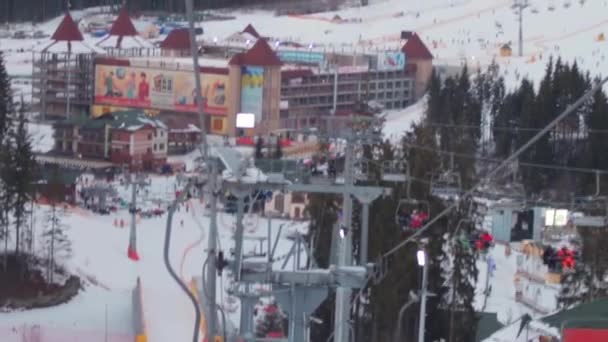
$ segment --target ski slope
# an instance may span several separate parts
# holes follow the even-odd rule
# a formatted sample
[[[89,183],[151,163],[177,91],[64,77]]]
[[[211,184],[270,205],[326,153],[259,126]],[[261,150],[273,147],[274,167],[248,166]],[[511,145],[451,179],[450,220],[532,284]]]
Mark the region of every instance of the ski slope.
[[[223,39],[251,23],[261,34],[277,40],[294,40],[306,45],[313,44],[313,49],[371,51],[400,47],[399,35],[401,30],[417,31],[432,51],[437,66],[458,66],[465,62],[475,70],[484,67],[494,59],[499,63],[509,89],[515,86],[523,76],[539,82],[550,56],[558,56],[596,74],[607,74],[606,43],[595,39],[601,33],[608,34],[607,2],[602,0],[572,1],[570,8],[564,8],[562,1],[530,0],[531,7],[524,12],[524,56],[504,58],[497,55],[501,46],[509,42],[517,55],[518,22],[509,0],[387,0],[373,2],[370,6],[310,15],[276,17],[274,13],[261,11],[231,11],[237,19],[203,23],[206,39]],[[67,265],[73,271],[81,274],[88,283],[84,291],[69,303],[56,308],[0,314],[0,333],[10,333],[11,328],[24,324],[38,324],[60,330],[98,332],[104,330],[106,305],[109,319],[108,326],[113,333],[124,334],[130,332],[130,293],[138,276],[142,279],[145,297],[144,303],[151,342],[188,341],[194,324],[193,310],[187,298],[170,278],[163,265],[162,250],[166,218],[142,220],[138,226],[138,244],[141,261],[133,264],[126,256],[128,230],[113,226],[114,218],[122,218],[128,223],[128,214],[123,211],[117,215],[97,216],[75,212],[68,220],[72,228],[69,233],[74,245],[74,255]],[[191,202],[192,211],[181,210],[175,217],[171,261],[185,280],[200,274],[207,235],[208,218],[199,214],[205,210],[200,203]],[[485,309],[497,313],[503,324],[519,317],[527,309],[514,301],[514,255],[506,259],[503,248],[498,246],[490,253],[496,262],[497,268]],[[13,77],[26,78],[32,75],[31,52],[49,43],[48,39],[0,39],[0,48],[5,55],[8,71]],[[385,137],[397,140],[424,113],[424,100],[404,110],[386,113]],[[174,192],[174,178],[154,177],[152,193],[168,200]],[[37,150],[44,152],[51,146],[49,126],[32,126]],[[232,223],[228,215],[221,215],[220,241],[223,246],[231,246]],[[16,25],[15,29],[43,30],[51,35],[61,18],[34,27],[29,24]],[[480,281],[475,307],[483,308],[485,283]],[[258,227],[254,234],[264,235],[265,220],[252,219],[251,229]],[[85,35],[87,45],[93,46],[100,39]],[[485,279],[485,262],[480,261],[480,280]],[[238,309],[228,316],[238,326]],[[330,20],[337,14],[345,21],[338,23]],[[227,296],[225,289],[218,285],[218,295]],[[280,244],[283,254],[290,244],[285,241]],[[87,12],[73,12],[75,19],[84,16]],[[18,90],[27,94],[27,86],[19,85]],[[557,4],[553,12],[548,9],[550,3]],[[230,280],[226,278],[222,280],[226,288]],[[135,24],[139,27],[146,23],[140,20]],[[184,161],[192,165],[190,157],[185,157]],[[197,212],[198,223],[191,214]]]

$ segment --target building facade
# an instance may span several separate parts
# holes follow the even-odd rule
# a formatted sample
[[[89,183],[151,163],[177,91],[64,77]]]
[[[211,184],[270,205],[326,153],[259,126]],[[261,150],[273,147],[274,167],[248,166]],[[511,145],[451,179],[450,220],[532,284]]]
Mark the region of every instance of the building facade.
[[[108,160],[116,165],[135,170],[157,170],[166,164],[168,145],[168,130],[166,125],[158,120],[150,118],[141,111],[123,111],[104,115],[96,118],[76,118],[59,121],[54,124],[55,132],[54,136],[55,142],[53,153],[89,160]]]
[[[214,38],[214,43],[202,42],[200,62],[205,129],[210,133],[231,136],[250,136],[271,134],[284,129],[296,129],[316,126],[322,117],[352,111],[360,102],[371,103],[385,109],[402,109],[424,95],[432,70],[432,54],[416,34],[412,34],[402,48],[391,51],[346,52],[326,51],[263,37],[249,24],[244,31],[220,44]],[[129,21],[126,11],[122,11],[112,30],[117,37],[116,45],[100,52],[78,53],[58,53],[47,51],[34,56],[33,98],[43,116],[68,119],[73,116],[100,115],[98,108],[103,108],[100,114],[136,109],[153,116],[161,111],[198,117],[198,107],[191,58],[179,58],[190,51],[188,32],[182,29],[172,31],[158,49],[152,48],[120,49],[122,38],[137,34]],[[111,154],[108,149],[102,150],[102,133],[89,132],[96,140],[82,146],[85,155],[103,155],[106,159]],[[66,14],[66,26],[62,23],[57,31],[65,33],[66,27],[71,28],[70,34],[57,35],[70,46],[70,39],[80,39],[81,35],[70,16]],[[255,128],[236,128],[236,118],[239,113],[254,114]],[[181,145],[172,145],[172,150],[182,149],[195,133],[173,131],[172,136],[181,140]],[[65,137],[61,144],[74,144]],[[152,155],[155,146],[162,144],[157,141],[152,143]]]

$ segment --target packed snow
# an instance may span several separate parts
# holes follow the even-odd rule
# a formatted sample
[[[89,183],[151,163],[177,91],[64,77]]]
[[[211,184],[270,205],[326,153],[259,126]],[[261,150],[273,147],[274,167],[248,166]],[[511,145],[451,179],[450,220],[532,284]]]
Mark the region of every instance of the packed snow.
[[[531,6],[524,11],[523,56],[517,57],[518,17],[512,8],[510,0],[389,0],[373,2],[368,7],[344,9],[336,12],[293,16],[279,16],[263,11],[235,11],[236,20],[204,22],[205,39],[226,38],[250,23],[262,34],[278,41],[293,40],[317,49],[370,51],[400,48],[400,30],[416,31],[434,54],[437,66],[458,66],[466,63],[475,70],[485,67],[495,58],[510,89],[525,76],[539,82],[549,58],[558,56],[596,74],[605,74],[608,69],[604,40],[599,39],[608,29],[605,13],[608,8],[606,1],[574,1],[568,9],[560,5],[549,11],[549,1],[530,0]],[[82,276],[87,284],[81,293],[71,302],[55,308],[22,312],[0,313],[0,334],[7,342],[21,341],[19,329],[38,325],[47,331],[56,331],[58,341],[67,341],[66,334],[101,334],[106,326],[111,333],[119,336],[131,334],[130,293],[138,276],[143,281],[144,305],[150,341],[189,341],[194,321],[192,306],[164,268],[162,256],[166,216],[140,220],[138,224],[138,247],[141,259],[137,264],[127,259],[128,229],[115,226],[115,221],[130,222],[126,209],[107,216],[99,216],[80,210],[75,210],[67,220],[71,227],[69,234],[73,242],[74,255],[66,264],[69,270]],[[486,261],[479,261],[480,275],[475,306],[496,313],[503,324],[512,323],[524,313],[539,315],[515,300],[516,251],[507,258],[503,246],[496,246],[489,254],[496,264],[491,291],[486,299],[485,289]],[[207,233],[208,217],[204,216],[204,204],[191,200],[187,211],[183,206],[174,219],[171,260],[185,280],[200,274]],[[19,39],[1,38],[0,45],[5,57],[9,74],[18,79],[28,78],[32,73],[31,54],[48,44],[48,39]],[[387,112],[384,135],[394,141],[421,118],[425,105],[422,100],[404,110]],[[49,125],[29,123],[36,151],[47,152],[52,146],[52,131]],[[167,201],[176,190],[174,178],[154,176],[150,193]],[[233,217],[220,213],[220,243],[224,246],[232,245]],[[52,34],[61,17],[39,25],[19,24],[13,29],[40,30]],[[266,221],[250,215],[248,226],[253,236],[258,230],[263,237]],[[490,341],[515,341],[512,330],[513,324]],[[189,156],[171,158],[192,168],[196,151]],[[507,43],[512,48],[514,57],[501,57],[498,50]],[[95,47],[100,38],[85,34],[84,47]],[[29,96],[28,85],[14,85],[19,92]],[[135,20],[136,27],[141,28],[149,24],[148,19]],[[238,309],[228,316],[238,326]],[[88,11],[73,12],[74,18],[82,18]],[[290,244],[286,241],[279,245],[284,254]],[[343,18],[341,22],[331,21],[336,14]],[[219,285],[218,294],[225,294],[226,290]],[[274,232],[281,222],[272,223]],[[226,278],[222,282],[227,287],[230,280]],[[121,198],[128,195],[123,188]]]

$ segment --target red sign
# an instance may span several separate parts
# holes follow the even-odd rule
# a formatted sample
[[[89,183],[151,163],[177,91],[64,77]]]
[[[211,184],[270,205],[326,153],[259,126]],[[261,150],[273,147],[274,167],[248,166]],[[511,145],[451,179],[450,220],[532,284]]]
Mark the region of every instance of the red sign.
[[[591,329],[578,328],[574,329],[565,329],[563,333],[563,342],[604,342],[608,341],[608,329]]]

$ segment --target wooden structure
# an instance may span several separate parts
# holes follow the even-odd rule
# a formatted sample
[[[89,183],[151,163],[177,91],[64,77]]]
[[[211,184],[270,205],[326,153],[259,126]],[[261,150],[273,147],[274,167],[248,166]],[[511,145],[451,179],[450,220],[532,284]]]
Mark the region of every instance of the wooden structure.
[[[92,100],[94,71],[92,63],[96,50],[80,43],[77,50],[72,47],[72,42],[82,42],[83,38],[76,24],[68,12],[66,14],[52,37],[53,42],[38,52],[33,52],[32,95],[33,108],[41,113],[42,117],[63,118],[69,115],[76,116],[88,114]]]
[[[508,44],[504,44],[500,49],[500,56],[503,57],[511,57],[512,55],[512,49],[510,45]]]

